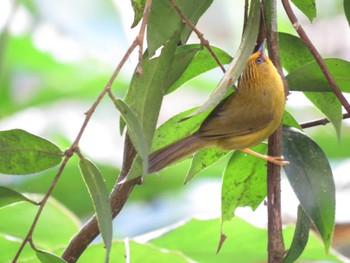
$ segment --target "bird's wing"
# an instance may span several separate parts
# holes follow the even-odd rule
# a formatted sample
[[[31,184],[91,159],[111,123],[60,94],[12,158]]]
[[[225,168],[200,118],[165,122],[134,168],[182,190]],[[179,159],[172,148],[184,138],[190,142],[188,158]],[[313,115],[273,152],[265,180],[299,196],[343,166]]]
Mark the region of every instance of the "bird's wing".
[[[202,124],[198,132],[199,132],[200,137],[214,138],[236,137],[256,132],[264,128],[272,121],[274,117],[272,105],[258,105],[253,98],[241,100],[235,93],[229,96],[220,103],[209,115]]]

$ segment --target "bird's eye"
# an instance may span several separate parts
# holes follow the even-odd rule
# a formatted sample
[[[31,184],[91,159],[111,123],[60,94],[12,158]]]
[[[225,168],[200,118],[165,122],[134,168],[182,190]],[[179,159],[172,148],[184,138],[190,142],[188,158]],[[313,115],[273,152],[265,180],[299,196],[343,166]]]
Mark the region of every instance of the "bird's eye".
[[[262,57],[258,57],[256,60],[257,65],[258,64],[260,64],[265,61],[264,60]]]

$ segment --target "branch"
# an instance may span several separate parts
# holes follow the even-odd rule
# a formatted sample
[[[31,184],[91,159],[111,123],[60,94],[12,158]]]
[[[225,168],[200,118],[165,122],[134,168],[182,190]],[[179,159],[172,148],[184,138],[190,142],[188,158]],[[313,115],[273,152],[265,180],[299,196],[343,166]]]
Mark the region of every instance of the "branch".
[[[280,185],[281,178],[280,174],[281,170],[281,166],[268,162],[267,165],[267,199],[268,221],[268,263],[282,262],[284,257],[285,251],[282,230],[281,199],[281,183]],[[277,69],[282,78],[286,96],[288,93],[287,81],[284,78],[280,60],[279,52],[277,28],[277,11],[276,0],[267,0],[263,2],[263,15],[266,28],[268,46],[269,56]],[[282,129],[281,125],[268,140],[268,155],[273,156],[281,156]]]
[[[72,239],[61,256],[68,262],[76,262],[80,256],[94,239],[99,235],[100,231],[98,227],[96,216],[94,215],[79,231]],[[147,0],[145,6],[143,18],[139,33],[138,34],[121,61],[117,67],[118,71],[116,75],[117,69],[112,76],[105,89],[105,94],[107,91],[109,96],[113,101],[115,98],[110,89],[111,86],[115,78],[133,50],[138,46],[140,47],[139,52],[139,62],[136,70],[136,74],[142,74],[142,60],[143,42],[145,30],[147,23],[150,10],[152,4],[152,0]],[[110,195],[110,200],[112,212],[112,217],[115,218],[120,212],[127,200],[135,185],[140,183],[140,178],[136,178],[121,184],[116,183]],[[136,152],[127,134],[125,140],[123,163],[119,180],[125,178],[129,171],[136,154]]]
[[[308,128],[317,126],[321,125],[325,125],[331,122],[326,118],[322,118],[324,119],[312,120],[314,121],[305,122],[300,124],[301,128]],[[346,119],[350,118],[350,114],[349,113],[345,113],[345,115],[344,113],[342,119]]]
[[[350,113],[350,105],[348,101],[346,99],[337,85],[334,79],[319,53],[308,37],[306,33],[298,21],[290,5],[289,0],[282,0],[282,3],[287,14],[290,20],[301,39],[310,51],[319,65],[331,88],[341,103],[348,113]]]
[[[202,45],[205,46],[211,55],[220,67],[223,72],[225,73],[226,71],[223,65],[215,53],[211,48],[209,44],[209,41],[204,38],[204,34],[199,31],[195,26],[186,16],[178,6],[176,5],[174,0],[169,0],[169,2],[185,23],[190,27],[192,31],[196,33],[197,36],[200,40]]]

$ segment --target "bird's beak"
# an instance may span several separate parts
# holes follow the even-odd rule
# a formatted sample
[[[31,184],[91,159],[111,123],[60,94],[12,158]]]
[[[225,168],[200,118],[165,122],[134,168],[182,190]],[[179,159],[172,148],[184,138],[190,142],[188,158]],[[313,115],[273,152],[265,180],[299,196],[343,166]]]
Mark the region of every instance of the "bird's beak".
[[[264,39],[260,46],[258,50],[258,51],[262,54],[260,55],[264,57],[265,55],[265,51],[266,39]]]

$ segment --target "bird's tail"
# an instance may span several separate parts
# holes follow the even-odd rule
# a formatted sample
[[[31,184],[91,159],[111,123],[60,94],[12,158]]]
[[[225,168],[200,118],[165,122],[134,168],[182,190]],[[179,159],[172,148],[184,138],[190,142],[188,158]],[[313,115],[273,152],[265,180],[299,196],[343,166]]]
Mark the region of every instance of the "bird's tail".
[[[194,134],[173,143],[150,154],[149,159],[149,164],[148,173],[152,173],[156,172],[173,163],[188,155],[197,151],[203,147],[203,140],[199,138],[196,134]]]

